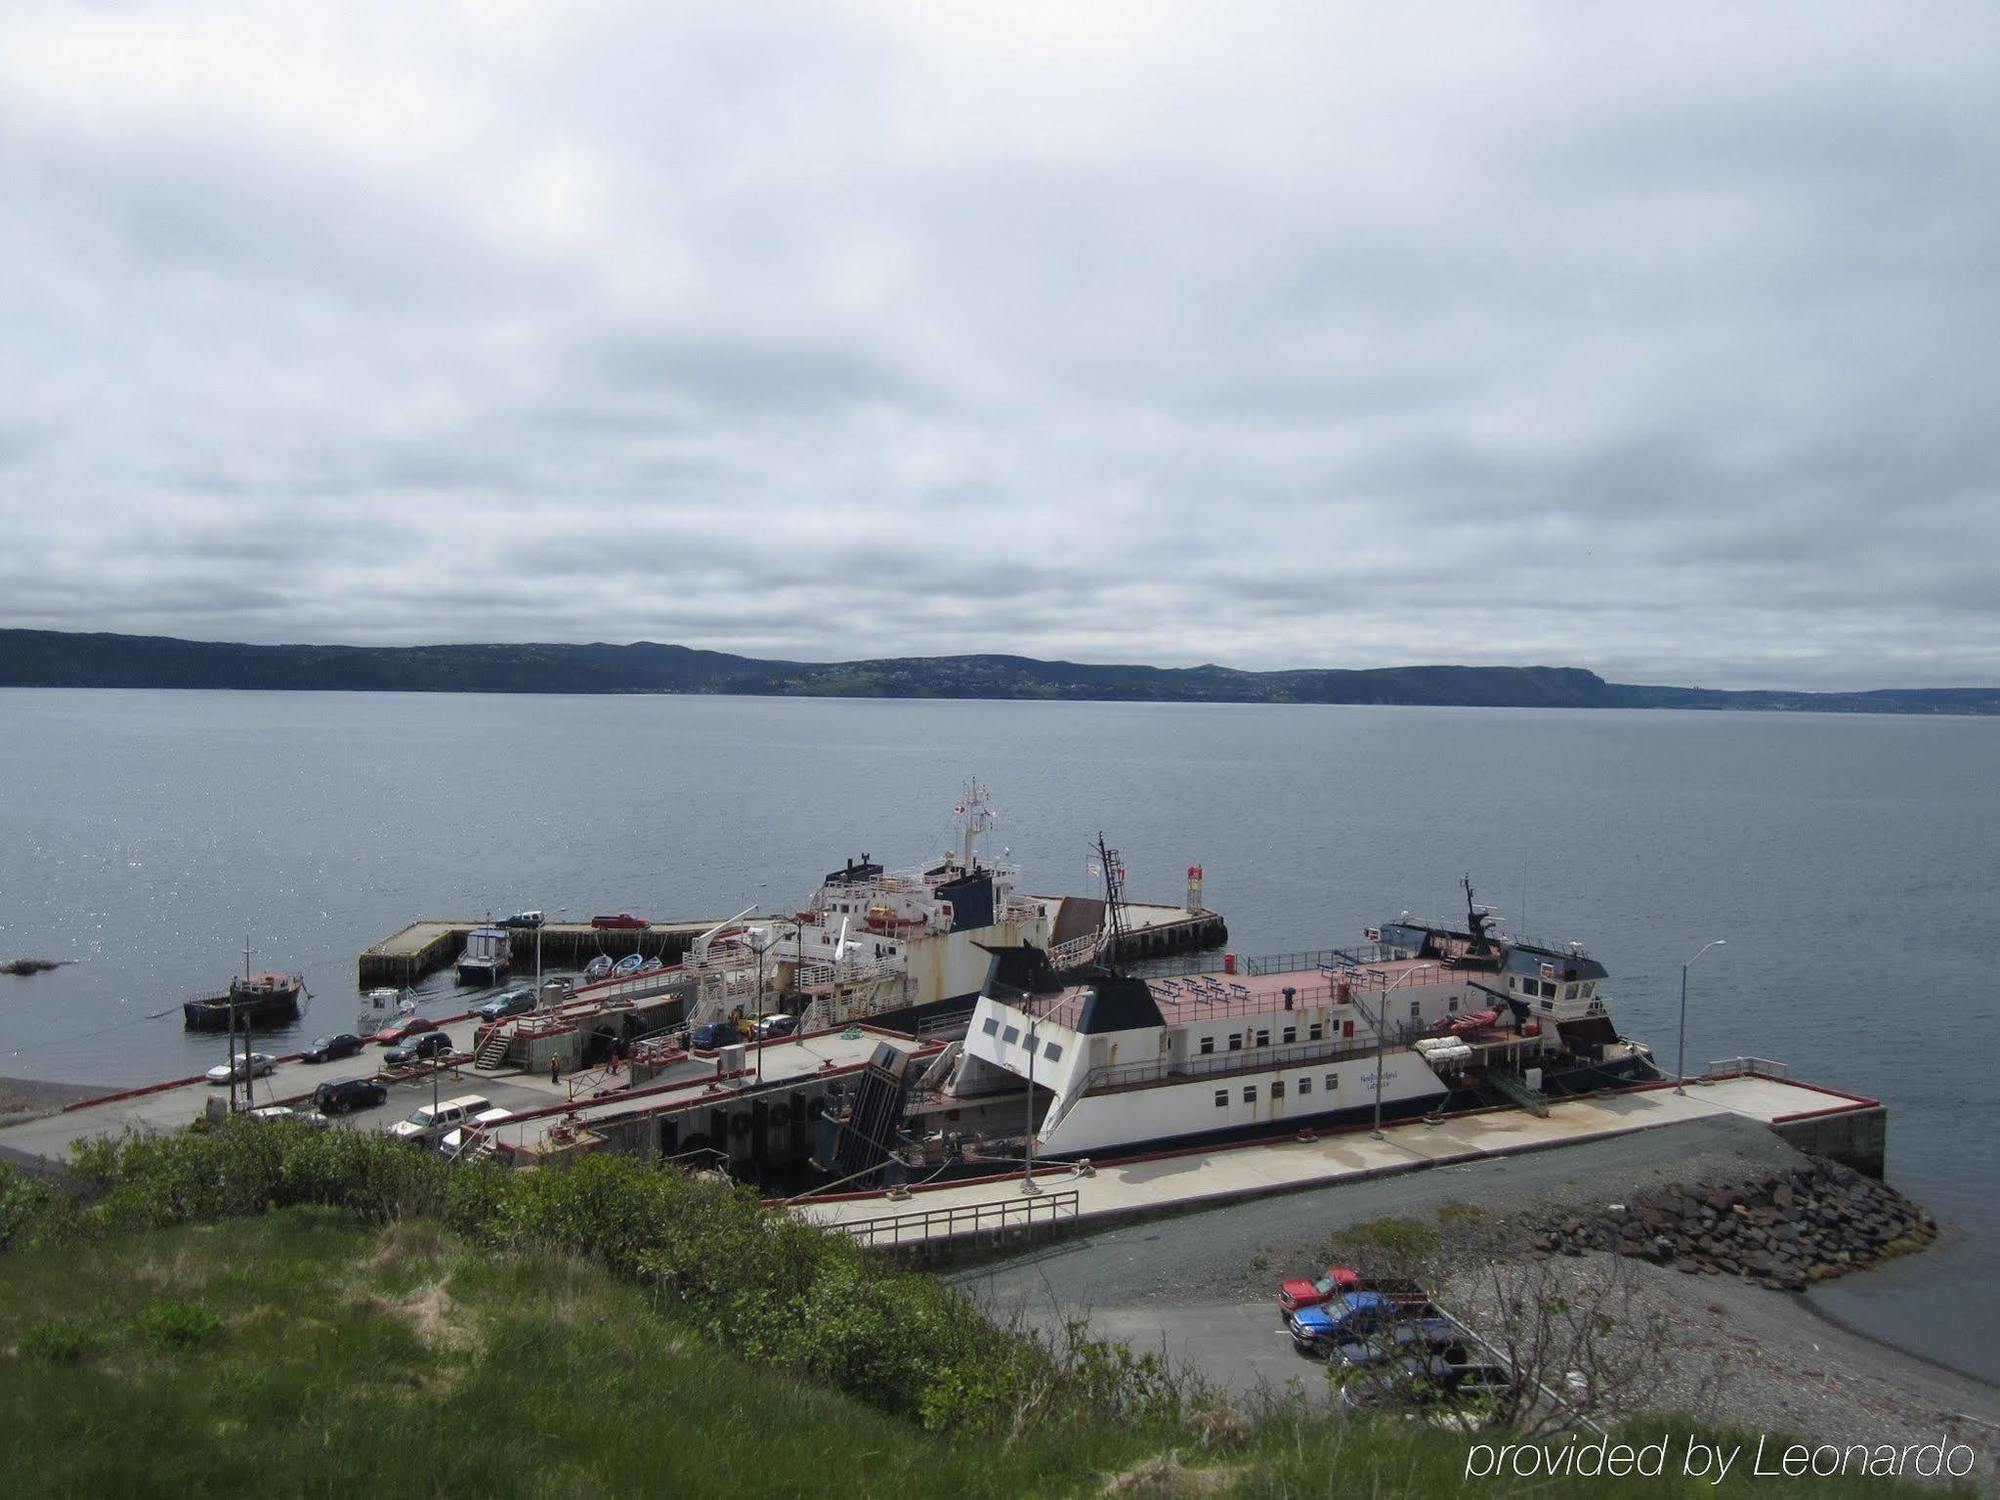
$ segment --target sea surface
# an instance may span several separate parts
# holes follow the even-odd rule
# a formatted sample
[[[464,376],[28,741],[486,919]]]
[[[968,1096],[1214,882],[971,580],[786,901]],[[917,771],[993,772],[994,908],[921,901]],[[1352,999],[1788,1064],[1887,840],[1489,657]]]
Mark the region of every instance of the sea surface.
[[[962,781],[977,776],[1002,814],[987,851],[1010,850],[1031,892],[1087,892],[1087,847],[1101,829],[1122,854],[1133,899],[1177,902],[1193,863],[1243,954],[1344,944],[1398,913],[1458,915],[1462,874],[1515,932],[1583,944],[1610,969],[1615,1018],[1672,1066],[1683,962],[1722,938],[1688,973],[1689,1067],[1744,1054],[1784,1060],[1803,1078],[1883,1098],[1891,1106],[1890,1177],[1948,1225],[1939,1249],[1811,1294],[1827,1313],[1944,1363],[2000,1379],[2000,1099],[2000,719],[1739,713],[776,699],[0,690],[0,956],[77,960],[49,974],[0,980],[0,1075],[118,1085],[191,1073],[217,1060],[223,1043],[183,1032],[177,1004],[240,968],[246,934],[257,965],[302,970],[313,997],[301,1036],[354,1024],[357,953],[417,917],[476,917],[529,907],[684,919],[792,909],[848,856],[915,868],[952,844]],[[429,1009],[463,1009],[447,973],[426,984]]]

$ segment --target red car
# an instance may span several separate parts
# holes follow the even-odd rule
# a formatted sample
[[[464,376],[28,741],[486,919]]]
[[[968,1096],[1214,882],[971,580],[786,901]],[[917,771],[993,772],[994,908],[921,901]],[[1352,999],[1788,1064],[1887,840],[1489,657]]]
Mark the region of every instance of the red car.
[[[438,1022],[418,1016],[410,1016],[400,1020],[394,1025],[374,1033],[370,1040],[382,1046],[392,1046],[419,1034],[439,1030]]]
[[[627,913],[621,913],[615,916],[598,915],[591,918],[591,925],[594,929],[607,930],[645,930],[650,924],[646,919]]]
[[[1281,1311],[1288,1312],[1322,1304],[1330,1297],[1360,1287],[1360,1278],[1351,1268],[1330,1265],[1318,1279],[1296,1278],[1283,1282],[1277,1299]]]

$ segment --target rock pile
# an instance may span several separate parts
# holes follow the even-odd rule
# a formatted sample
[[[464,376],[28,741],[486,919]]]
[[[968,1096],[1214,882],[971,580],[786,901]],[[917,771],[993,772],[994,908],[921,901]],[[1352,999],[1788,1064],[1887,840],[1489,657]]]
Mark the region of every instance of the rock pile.
[[[1836,1163],[1816,1161],[1731,1187],[1662,1189],[1586,1217],[1572,1217],[1543,1227],[1531,1241],[1537,1253],[1575,1255],[1592,1248],[1669,1265],[1689,1274],[1736,1274],[1773,1289],[1800,1290],[1809,1282],[1864,1268],[1928,1245],[1939,1232],[1929,1213],[1890,1187]]]

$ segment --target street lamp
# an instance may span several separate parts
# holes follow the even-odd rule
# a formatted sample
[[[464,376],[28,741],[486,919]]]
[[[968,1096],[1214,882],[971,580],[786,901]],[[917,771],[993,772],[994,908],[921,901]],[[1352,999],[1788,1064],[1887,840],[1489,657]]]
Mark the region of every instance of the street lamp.
[[[1680,998],[1679,1033],[1675,1093],[1684,1095],[1685,1069],[1685,1032],[1688,970],[1701,956],[1714,947],[1726,945],[1726,940],[1717,939],[1707,944],[1682,966]]]
[[[1033,1109],[1034,1067],[1037,1045],[1035,1018],[1032,1012],[1027,1010],[1027,1002],[1024,997],[1023,1008],[1028,1023],[1027,1034],[1028,1059],[1026,1092],[1024,1112],[1024,1177],[1021,1191],[1024,1196],[1038,1195],[1040,1190],[1033,1177],[1034,1130]]]

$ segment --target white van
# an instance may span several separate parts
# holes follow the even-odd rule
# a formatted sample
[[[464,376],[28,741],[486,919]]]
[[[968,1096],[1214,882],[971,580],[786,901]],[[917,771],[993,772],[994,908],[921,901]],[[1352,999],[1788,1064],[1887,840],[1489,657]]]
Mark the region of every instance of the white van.
[[[442,1136],[438,1143],[438,1152],[448,1157],[456,1157],[467,1143],[468,1134],[484,1133],[512,1118],[512,1112],[502,1108],[491,1108],[477,1113]]]
[[[434,1142],[445,1133],[472,1117],[492,1108],[490,1101],[481,1096],[467,1095],[443,1101],[436,1105],[422,1105],[407,1118],[394,1124],[389,1131],[396,1139],[414,1143]]]

